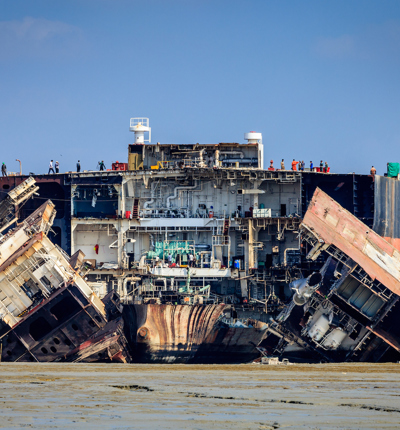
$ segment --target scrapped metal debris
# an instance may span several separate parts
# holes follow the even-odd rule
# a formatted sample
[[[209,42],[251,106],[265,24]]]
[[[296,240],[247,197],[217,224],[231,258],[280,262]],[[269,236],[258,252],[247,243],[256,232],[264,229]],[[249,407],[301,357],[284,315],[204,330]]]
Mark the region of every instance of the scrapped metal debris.
[[[270,326],[265,346],[278,355],[288,357],[295,356],[307,361],[317,360],[328,361],[379,361],[386,354],[390,355],[393,351],[400,351],[399,308],[400,278],[400,252],[321,190],[317,188],[301,225],[301,235],[303,243],[309,247],[308,258],[314,260],[323,252],[329,255],[322,269],[305,279],[296,280],[290,285],[294,291],[293,299]]]
[[[59,248],[53,244],[47,236],[55,216],[55,206],[48,200],[23,221],[0,238],[0,317],[2,324],[0,331],[1,353],[1,361],[41,361],[45,362],[58,361],[131,361],[126,346],[118,295],[114,293],[100,300],[77,271],[71,265],[70,258]],[[29,197],[37,188],[31,178],[11,193],[10,198],[0,204],[3,217],[0,221],[1,225],[9,225],[9,201],[20,202],[14,195]],[[74,267],[79,266],[75,260]]]

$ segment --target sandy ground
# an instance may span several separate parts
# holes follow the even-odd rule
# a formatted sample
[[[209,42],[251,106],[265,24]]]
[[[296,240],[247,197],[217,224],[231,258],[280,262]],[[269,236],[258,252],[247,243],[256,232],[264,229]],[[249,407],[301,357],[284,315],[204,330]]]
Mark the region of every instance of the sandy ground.
[[[325,429],[400,429],[400,364],[382,365],[359,364],[345,365],[294,365],[290,366],[242,365],[231,366],[209,365],[162,365],[10,364],[1,363],[0,368],[0,428],[74,429]]]

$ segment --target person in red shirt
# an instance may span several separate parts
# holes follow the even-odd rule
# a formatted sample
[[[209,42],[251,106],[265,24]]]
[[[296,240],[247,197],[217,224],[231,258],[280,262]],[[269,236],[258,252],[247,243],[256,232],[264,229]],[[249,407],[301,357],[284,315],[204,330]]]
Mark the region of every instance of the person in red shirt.
[[[297,164],[300,162],[296,161],[295,160],[294,158],[291,164],[292,165],[292,169],[293,171],[297,171]]]

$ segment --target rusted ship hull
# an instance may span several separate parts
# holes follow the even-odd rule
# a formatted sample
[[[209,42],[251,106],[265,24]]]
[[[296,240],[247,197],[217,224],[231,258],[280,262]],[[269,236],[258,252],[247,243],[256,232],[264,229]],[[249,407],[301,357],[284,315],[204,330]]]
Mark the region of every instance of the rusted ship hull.
[[[259,323],[252,327],[232,327],[222,322],[224,311],[231,308],[224,305],[168,305],[144,304],[142,305],[125,305],[124,312],[126,335],[131,348],[133,362],[154,363],[238,363],[247,362],[259,356],[257,346],[262,340],[266,332],[264,324]]]

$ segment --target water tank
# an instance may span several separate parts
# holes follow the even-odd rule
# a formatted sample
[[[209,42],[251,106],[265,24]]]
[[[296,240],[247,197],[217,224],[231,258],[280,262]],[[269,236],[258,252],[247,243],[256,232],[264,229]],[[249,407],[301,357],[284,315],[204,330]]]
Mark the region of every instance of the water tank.
[[[332,350],[336,350],[347,336],[347,333],[341,328],[337,328],[332,331],[332,332],[328,334],[322,345],[327,349]]]
[[[311,337],[310,338],[317,342],[320,341],[325,334],[329,329],[330,325],[329,324],[329,320],[327,316],[323,314],[324,315],[321,315],[309,329],[307,334]]]

